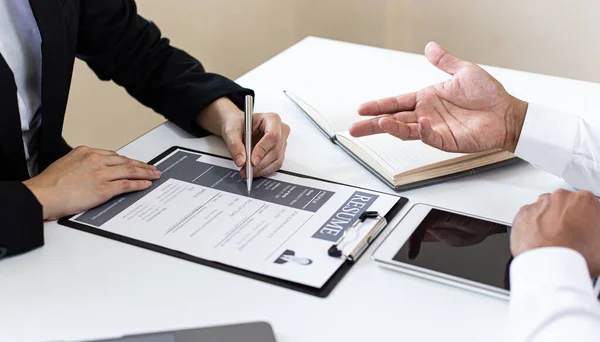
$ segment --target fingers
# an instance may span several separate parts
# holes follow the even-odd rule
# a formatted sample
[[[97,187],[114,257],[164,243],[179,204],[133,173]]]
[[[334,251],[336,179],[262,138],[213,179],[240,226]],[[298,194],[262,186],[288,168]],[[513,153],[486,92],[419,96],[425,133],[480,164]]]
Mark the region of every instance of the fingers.
[[[91,155],[96,154],[94,155],[109,156],[114,156],[118,155],[115,151],[111,151],[107,150],[92,148],[86,146],[81,146],[74,148],[72,152],[77,154],[86,155]]]
[[[418,124],[414,123],[407,124],[392,119],[388,117],[384,117],[378,120],[379,127],[385,132],[403,140],[412,140],[419,139],[419,133]]]
[[[148,188],[152,185],[152,182],[148,180],[131,180],[124,179],[120,180],[114,181],[107,183],[105,189],[107,198],[112,198],[121,194],[126,193],[144,190]]]
[[[126,164],[131,164],[138,167],[143,168],[148,168],[152,170],[157,170],[157,167],[154,165],[150,165],[146,163],[128,158],[123,156],[115,155],[117,156],[110,156],[106,157],[104,162],[106,166],[114,166]]]
[[[275,172],[282,167],[285,155],[285,151],[287,146],[286,142],[277,153],[271,153],[267,155],[262,163],[253,172],[253,177],[259,177],[266,176]]]
[[[431,42],[426,45],[425,50],[425,55],[430,62],[439,69],[451,75],[453,75],[458,72],[462,69],[467,67],[471,65],[471,63],[460,59],[452,55],[445,50],[442,46],[435,42]]]
[[[394,114],[390,116],[384,116],[358,122],[353,124],[350,129],[350,134],[355,137],[359,137],[376,134],[396,132],[398,130],[406,131],[407,132],[400,137],[400,133],[394,135],[402,139],[418,139],[417,120],[415,112],[410,111],[408,112],[402,112]],[[388,120],[395,121],[399,124],[403,124],[401,128],[395,129]],[[407,126],[410,124],[414,124],[409,127]]]
[[[287,146],[287,141],[288,140],[283,140],[281,144],[271,150],[262,160],[259,165],[253,168],[253,178],[256,178],[266,176],[275,172],[281,168],[283,164],[285,157],[285,153]],[[240,175],[243,179],[247,177],[246,170],[246,166],[240,170]],[[287,139],[287,133],[284,137]]]
[[[246,155],[245,150],[245,146],[243,140],[244,133],[243,120],[227,120],[226,125],[223,131],[222,135],[231,156],[238,167],[243,167],[245,164]]]
[[[100,154],[98,155],[107,156],[118,156],[118,153],[114,151],[99,149],[92,149],[91,148],[90,153]]]
[[[252,171],[253,175],[252,174],[253,178],[257,178],[267,176],[277,171],[281,168],[282,164],[281,162],[276,160],[260,169],[254,169],[254,167]],[[240,171],[240,176],[243,180],[247,177],[246,169],[245,165]]]
[[[278,161],[275,161],[260,170],[253,170],[253,177],[256,178],[260,177],[267,176],[277,171],[281,168],[282,164],[282,163]]]
[[[279,144],[282,139],[285,141],[289,132],[289,127],[281,122],[279,115],[272,113],[266,114],[258,114],[264,116],[258,120],[262,120],[262,127],[263,133],[262,137],[255,146],[252,152],[252,156],[251,160],[254,167],[259,166],[261,162],[269,152]]]
[[[358,110],[359,115],[364,116],[374,116],[386,114],[391,114],[406,111],[414,111],[416,104],[416,93],[410,93],[395,97],[391,97],[368,102],[361,105]]]
[[[104,166],[113,166],[127,164],[131,164],[138,167],[143,168],[147,168],[153,170],[157,170],[157,167],[154,165],[150,165],[146,163],[128,158],[120,155],[114,151],[100,149],[90,148],[86,146],[78,146],[71,152],[78,154],[85,159],[93,163],[98,163]]]
[[[261,161],[259,165],[253,167],[253,177],[259,177],[263,175],[261,172],[263,170],[268,166],[274,163],[275,162],[279,161],[279,166],[280,168],[283,161],[281,157],[281,149],[277,150],[278,149],[272,149]]]
[[[384,130],[379,126],[379,122],[380,118],[379,117],[371,119],[362,121],[354,123],[350,128],[349,133],[354,137],[359,137],[371,135],[376,134],[384,133]]]
[[[125,179],[130,180],[154,180],[160,178],[161,173],[157,170],[153,170],[145,166],[139,166],[133,163],[124,164],[110,167],[102,170],[103,178],[108,181],[121,180]]]

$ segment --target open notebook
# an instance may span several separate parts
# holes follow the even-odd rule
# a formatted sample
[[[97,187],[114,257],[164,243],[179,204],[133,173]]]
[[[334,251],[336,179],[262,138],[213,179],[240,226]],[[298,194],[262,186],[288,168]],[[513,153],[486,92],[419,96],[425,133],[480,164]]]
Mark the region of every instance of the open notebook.
[[[353,104],[351,108],[342,101],[333,101],[329,99],[325,102],[320,102],[315,95],[311,102],[310,95],[306,97],[290,91],[283,91],[292,100],[331,141],[337,144],[361,164],[391,187],[398,191],[439,182],[512,163],[517,160],[512,153],[501,150],[493,150],[486,152],[466,154],[444,152],[429,146],[419,141],[403,141],[387,134],[381,134],[358,138],[353,138],[348,131],[353,122],[366,119],[356,113],[357,104]]]

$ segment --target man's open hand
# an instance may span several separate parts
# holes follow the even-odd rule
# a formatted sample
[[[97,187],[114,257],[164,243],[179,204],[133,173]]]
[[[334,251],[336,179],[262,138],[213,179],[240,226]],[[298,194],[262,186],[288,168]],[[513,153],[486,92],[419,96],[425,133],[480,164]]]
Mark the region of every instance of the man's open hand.
[[[416,92],[369,102],[362,105],[359,109],[359,114],[365,116],[374,116],[372,119],[356,123],[351,127],[350,132],[354,137],[383,133],[388,133],[404,140],[421,139],[424,143],[445,151],[466,153],[484,151],[496,148],[501,148],[514,152],[523,123],[528,104],[510,95],[497,80],[477,65],[457,58],[446,51],[439,44],[431,42],[426,46],[425,55],[432,64],[452,76],[449,80],[428,87]]]

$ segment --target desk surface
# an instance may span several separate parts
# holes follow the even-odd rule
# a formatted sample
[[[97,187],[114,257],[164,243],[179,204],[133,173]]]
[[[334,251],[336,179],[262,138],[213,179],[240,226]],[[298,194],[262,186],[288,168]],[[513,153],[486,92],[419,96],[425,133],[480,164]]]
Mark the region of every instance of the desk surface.
[[[0,341],[60,341],[226,323],[265,320],[272,324],[279,341],[488,341],[501,340],[507,313],[507,302],[460,290],[380,268],[370,260],[371,248],[327,299],[320,299],[81,232],[52,223],[45,225],[46,246],[32,253],[0,262]],[[335,82],[374,82],[381,77],[395,82],[394,92],[412,91],[446,77],[429,65],[423,56],[315,38],[307,38],[242,77],[238,82],[257,90],[256,111],[277,111],[292,128],[284,169],[384,191],[391,191],[320,134],[280,91],[320,81]],[[467,178],[404,193],[413,203],[423,202],[447,207],[510,222],[521,205],[535,200],[539,194],[565,185],[562,181],[522,162],[517,165]],[[488,68],[511,92],[528,100],[589,115],[600,112],[600,106],[594,98],[600,91],[600,85],[596,84],[497,68]],[[224,155],[228,152],[219,138],[194,139],[168,122],[122,148],[121,153],[142,160],[149,160],[174,144]]]

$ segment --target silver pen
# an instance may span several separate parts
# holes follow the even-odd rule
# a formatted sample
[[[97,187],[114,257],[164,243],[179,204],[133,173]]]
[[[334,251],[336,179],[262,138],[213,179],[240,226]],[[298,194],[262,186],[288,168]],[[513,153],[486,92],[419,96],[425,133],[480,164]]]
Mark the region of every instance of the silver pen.
[[[245,100],[244,123],[245,121],[245,138],[246,160],[246,178],[247,190],[249,196],[251,191],[252,185],[253,173],[251,160],[252,146],[252,126],[253,104],[253,97],[250,95],[246,95]]]

